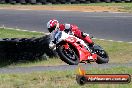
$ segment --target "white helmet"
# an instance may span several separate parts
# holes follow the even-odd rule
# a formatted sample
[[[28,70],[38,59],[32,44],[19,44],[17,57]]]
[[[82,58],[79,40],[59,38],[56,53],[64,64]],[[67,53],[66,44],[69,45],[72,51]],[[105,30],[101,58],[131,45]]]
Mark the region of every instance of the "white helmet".
[[[56,27],[59,23],[57,20],[53,19],[49,21],[48,20],[47,26],[48,30],[50,33],[54,30],[55,30]]]

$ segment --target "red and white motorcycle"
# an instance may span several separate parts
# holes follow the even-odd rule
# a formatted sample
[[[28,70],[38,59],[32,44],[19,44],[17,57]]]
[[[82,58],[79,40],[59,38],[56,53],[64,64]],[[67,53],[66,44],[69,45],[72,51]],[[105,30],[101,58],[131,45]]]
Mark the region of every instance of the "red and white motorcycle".
[[[56,51],[58,54],[58,55],[62,61],[63,61],[70,65],[76,65],[82,62],[88,63],[93,62],[95,62],[99,64],[108,63],[109,59],[109,57],[105,50],[101,47],[98,45],[94,44],[93,49],[94,47],[94,52],[93,50],[91,54],[91,51],[88,45],[82,40],[72,35],[68,34],[63,31],[61,31],[57,30],[54,34],[55,42],[56,46],[55,44]]]

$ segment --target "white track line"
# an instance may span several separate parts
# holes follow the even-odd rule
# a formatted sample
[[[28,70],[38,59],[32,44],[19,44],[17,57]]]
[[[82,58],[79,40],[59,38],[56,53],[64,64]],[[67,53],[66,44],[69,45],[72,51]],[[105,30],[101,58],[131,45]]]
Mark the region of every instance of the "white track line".
[[[106,40],[104,39],[98,39],[101,40]]]
[[[19,29],[17,28],[10,28],[6,27],[2,26],[4,27],[0,27],[1,28],[13,30],[21,31],[34,32],[40,33],[44,33],[44,32],[32,31]],[[46,32],[46,34],[47,34],[47,33]]]
[[[121,41],[109,40],[105,39],[93,38],[94,39],[95,39],[103,41],[115,42],[124,43],[122,42],[127,43],[128,43],[132,44],[132,42],[127,42]]]
[[[131,44],[132,44],[132,42],[127,42]]]
[[[17,28],[11,28],[5,27],[4,25],[1,27],[0,28],[2,28],[6,29],[4,28],[8,29],[20,31],[24,31],[31,32],[43,33],[45,32],[32,31],[19,29]],[[109,40],[105,39],[93,38],[94,39],[100,40],[103,41],[116,42],[122,43],[125,41],[121,41]],[[132,42],[125,42],[126,43],[132,44]],[[45,33],[47,35],[51,33]]]

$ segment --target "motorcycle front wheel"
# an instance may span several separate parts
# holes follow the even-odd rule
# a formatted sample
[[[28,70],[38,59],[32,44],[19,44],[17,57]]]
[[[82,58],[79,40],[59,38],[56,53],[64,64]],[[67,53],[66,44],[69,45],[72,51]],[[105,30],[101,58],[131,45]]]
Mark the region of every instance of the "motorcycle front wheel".
[[[69,48],[67,49],[65,49],[63,45],[61,45],[57,46],[57,52],[61,60],[65,62],[70,65],[78,65],[79,63],[79,59],[75,49],[69,44]]]

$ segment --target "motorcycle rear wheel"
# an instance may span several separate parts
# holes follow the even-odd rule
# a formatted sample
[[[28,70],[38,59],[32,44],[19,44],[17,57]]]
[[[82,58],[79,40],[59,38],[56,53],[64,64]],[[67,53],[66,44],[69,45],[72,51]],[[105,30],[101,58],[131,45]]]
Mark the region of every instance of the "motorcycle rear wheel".
[[[108,63],[109,61],[109,57],[106,51],[104,50],[97,50],[99,51],[95,53],[97,53],[97,58],[96,63],[101,64]]]
[[[108,63],[109,62],[109,58],[108,54],[101,46],[94,44],[93,48],[94,46],[94,51],[97,55],[97,58],[96,63],[101,64]]]
[[[70,45],[69,44],[69,49],[66,49],[62,46],[64,45],[61,45],[57,47],[57,52],[61,60],[65,62],[70,65],[78,65],[79,63],[79,59],[75,49]]]

